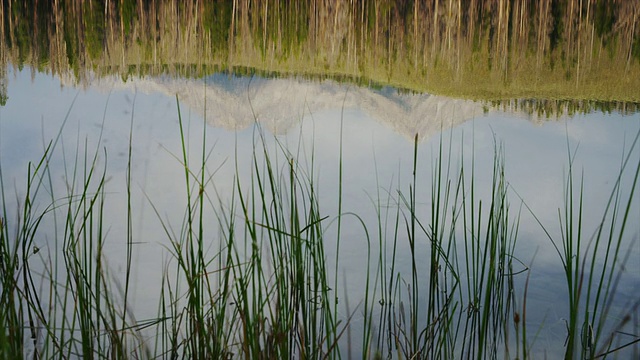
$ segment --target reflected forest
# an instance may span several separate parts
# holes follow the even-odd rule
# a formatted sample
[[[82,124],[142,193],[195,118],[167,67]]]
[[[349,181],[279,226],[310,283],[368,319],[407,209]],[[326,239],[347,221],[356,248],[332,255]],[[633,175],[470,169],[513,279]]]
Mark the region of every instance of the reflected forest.
[[[625,113],[637,111],[640,94],[640,3],[636,1],[563,0],[559,1],[451,0],[410,1],[406,0],[351,1],[337,0],[235,0],[231,1],[93,0],[23,1],[3,0],[1,21],[2,101],[6,104],[6,64],[22,68],[26,65],[37,71],[55,74],[72,84],[88,84],[93,78],[114,75],[122,77],[168,75],[199,77],[221,71],[272,77],[293,75],[321,79],[329,78],[368,86],[390,86],[407,90],[485,101],[494,106],[522,105],[532,113],[551,114],[616,110]]]

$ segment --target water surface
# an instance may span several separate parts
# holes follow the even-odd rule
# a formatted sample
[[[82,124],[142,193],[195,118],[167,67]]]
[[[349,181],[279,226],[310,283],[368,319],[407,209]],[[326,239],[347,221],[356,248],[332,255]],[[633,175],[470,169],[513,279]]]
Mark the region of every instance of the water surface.
[[[517,299],[522,302],[527,277],[527,325],[534,358],[564,353],[568,294],[560,257],[553,243],[563,236],[558,212],[563,212],[570,163],[576,187],[583,186],[582,250],[589,250],[627,155],[630,165],[620,178],[622,204],[630,197],[640,151],[630,146],[640,130],[640,55],[636,8],[626,2],[601,9],[601,2],[543,2],[539,11],[528,3],[474,2],[467,8],[454,1],[407,5],[403,2],[301,2],[275,11],[271,1],[197,3],[176,7],[174,2],[95,2],[63,8],[40,1],[36,12],[24,2],[8,1],[2,7],[2,106],[0,110],[0,162],[3,182],[4,220],[11,227],[23,204],[28,164],[39,161],[50,141],[57,142],[50,163],[53,198],[59,201],[73,182],[73,172],[91,155],[98,153],[98,167],[106,167],[105,258],[114,279],[123,280],[126,271],[127,169],[131,154],[133,235],[135,239],[130,308],[137,319],[156,318],[162,273],[175,264],[166,230],[179,234],[187,206],[179,115],[183,120],[188,158],[198,165],[204,135],[211,201],[227,211],[238,182],[247,190],[255,176],[253,157],[265,157],[260,148],[264,143],[280,171],[294,158],[317,185],[320,209],[327,218],[323,223],[327,268],[332,279],[338,262],[340,316],[345,320],[353,310],[351,347],[343,337],[340,348],[358,355],[365,281],[375,272],[375,261],[367,271],[366,252],[376,261],[380,248],[392,251],[393,227],[382,227],[383,245],[378,247],[378,211],[388,223],[399,206],[397,193],[409,194],[413,178],[414,140],[418,142],[416,212],[427,224],[431,214],[431,188],[438,158],[448,165],[450,180],[473,169],[476,198],[489,202],[496,148],[503,154],[512,220],[520,218],[515,252],[522,274],[515,276]],[[632,305],[640,296],[640,203],[636,196],[629,206],[623,244],[624,258],[613,265],[622,275],[605,329],[610,330],[628,311],[636,318],[623,330],[638,337],[638,308]],[[59,251],[51,219],[34,240],[42,272]],[[397,271],[401,279],[411,278],[409,240],[399,235]],[[430,240],[423,234],[414,240],[422,261],[418,270],[426,278]],[[221,236],[211,211],[207,240],[211,257],[220,248]],[[43,211],[52,199],[45,194],[37,205]],[[372,298],[383,300],[384,294],[369,289]],[[635,339],[622,334],[616,341],[621,344]],[[342,210],[339,251],[337,218]]]

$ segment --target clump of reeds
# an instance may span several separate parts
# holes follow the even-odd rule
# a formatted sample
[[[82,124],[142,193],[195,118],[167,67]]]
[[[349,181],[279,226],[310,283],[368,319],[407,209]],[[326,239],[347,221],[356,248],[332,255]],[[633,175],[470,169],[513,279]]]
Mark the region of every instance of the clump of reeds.
[[[431,177],[422,182],[417,176],[417,139],[416,135],[412,180],[407,193],[399,190],[396,197],[389,195],[385,204],[377,203],[380,252],[376,277],[380,281],[378,297],[381,306],[376,323],[372,310],[365,313],[370,319],[365,324],[378,327],[377,339],[368,338],[362,352],[401,358],[526,358],[531,356],[531,339],[527,339],[526,298],[529,286],[529,268],[517,257],[516,244],[521,211],[512,214],[509,198],[510,189],[504,173],[504,149],[497,145],[494,155],[493,175],[491,183],[476,184],[474,154],[470,166],[461,159],[459,166],[453,163],[441,140]],[[585,189],[574,189],[573,157],[571,153],[564,208],[558,210],[562,230],[559,242],[546,226],[541,226],[558,252],[567,280],[569,309],[565,358],[595,358],[614,353],[640,342],[640,335],[624,330],[637,314],[640,298],[633,299],[617,315],[619,320],[611,316],[611,311],[630,251],[625,252],[624,246],[634,246],[625,235],[625,229],[630,221],[640,166],[634,163],[639,133],[621,161],[620,172],[595,233],[588,239],[583,238],[582,206]],[[417,188],[431,179],[430,208],[426,214],[420,212],[415,204],[426,203],[417,198]],[[409,244],[410,272],[399,271],[400,250],[404,241]],[[479,186],[488,186],[489,202],[477,195]],[[623,187],[621,177],[631,169],[632,180]],[[371,329],[365,329],[365,334],[371,334]]]
[[[558,217],[562,231],[559,239],[553,236],[545,225],[538,220],[559,256],[566,280],[568,293],[568,311],[566,349],[565,358],[572,359],[577,357],[589,359],[602,357],[640,342],[640,334],[624,333],[623,328],[631,322],[640,305],[640,297],[631,300],[621,314],[615,314],[621,320],[617,321],[612,320],[611,312],[620,282],[626,272],[625,267],[629,259],[631,247],[638,243],[637,235],[630,241],[625,231],[629,223],[635,221],[632,214],[640,172],[640,159],[633,158],[637,153],[640,131],[633,140],[629,148],[621,159],[620,169],[600,220],[592,234],[585,234],[583,219],[585,191],[582,178],[577,189],[573,163],[575,154],[568,146],[569,164],[565,190],[564,209],[558,209]],[[623,187],[623,175],[630,173],[632,182]],[[626,340],[614,347],[614,343],[622,335],[626,335]]]
[[[267,149],[261,130],[257,132],[250,181],[246,183],[236,176],[230,203],[220,204],[207,167],[206,138],[203,143],[201,162],[195,167],[189,163],[180,119],[183,147],[182,161],[184,166],[187,204],[185,220],[177,237],[170,232],[168,224],[163,224],[173,245],[172,254],[177,264],[173,283],[168,273],[164,277],[160,310],[162,318],[175,319],[185,318],[182,330],[174,321],[158,324],[162,340],[161,349],[168,347],[174,355],[202,358],[224,358],[235,356],[250,358],[335,358],[339,352],[337,342],[344,328],[339,322],[334,312],[336,297],[330,290],[325,263],[322,218],[319,211],[313,175],[307,173],[284,147],[281,154],[271,154]],[[219,248],[212,254],[206,254],[212,236]],[[215,223],[204,217],[206,213],[214,215]]]
[[[28,163],[25,194],[18,204],[18,209],[7,209],[7,196],[0,168],[0,183],[2,194],[3,217],[17,212],[15,222],[5,218],[0,231],[0,275],[2,279],[2,298],[0,347],[3,358],[29,358],[112,357],[123,358],[145,354],[146,346],[139,336],[138,329],[143,324],[130,321],[127,311],[127,292],[129,277],[125,279],[124,290],[118,287],[109,274],[103,254],[106,237],[104,219],[106,169],[98,166],[101,153],[100,144],[93,152],[86,141],[83,147],[78,145],[70,162],[63,151],[63,170],[66,192],[60,196],[59,189],[55,187],[50,162],[54,153],[58,150],[62,128],[57,138],[49,143],[38,163]],[[128,257],[131,256],[131,230],[127,233]],[[47,195],[50,203],[43,207]],[[127,274],[131,271],[128,261]],[[130,213],[127,218],[130,224]]]
[[[237,161],[233,192],[225,203],[214,185],[215,171],[210,170],[205,124],[198,162],[192,163],[178,103],[182,149],[179,158],[184,170],[184,217],[177,232],[169,220],[160,220],[171,245],[167,248],[171,257],[159,279],[160,288],[157,317],[138,321],[129,309],[134,237],[131,218],[131,141],[126,179],[126,209],[125,270],[123,279],[112,278],[105,260],[105,187],[107,154],[97,147],[78,146],[71,161],[64,160],[66,191],[61,196],[53,181],[50,162],[59,140],[52,141],[39,161],[28,166],[26,188],[16,219],[6,218],[17,211],[9,209],[0,167],[3,215],[0,219],[0,276],[3,285],[0,300],[0,358],[152,358],[341,358],[345,350],[338,345],[346,331],[355,329],[349,318],[356,310],[363,313],[361,354],[363,358],[530,358],[526,319],[527,267],[518,258],[516,249],[520,211],[513,213],[504,168],[504,149],[496,144],[491,180],[487,185],[488,199],[480,198],[473,155],[470,165],[463,156],[455,163],[441,137],[430,177],[422,179],[418,158],[418,135],[414,142],[413,164],[408,190],[389,191],[372,202],[378,214],[373,226],[357,214],[343,214],[341,189],[335,221],[329,222],[319,206],[313,159],[306,169],[292,152],[277,141],[275,150],[269,148],[260,126],[256,126],[250,180],[241,179]],[[563,230],[560,240],[544,227],[559,254],[569,290],[567,358],[604,356],[639,342],[635,339],[614,347],[614,337],[637,313],[639,299],[630,304],[620,322],[612,324],[609,315],[627,259],[623,248],[640,172],[640,163],[634,165],[638,135],[621,163],[621,172],[596,233],[585,239],[582,229],[583,188],[575,189],[571,163],[567,182],[566,205],[559,215]],[[368,273],[361,304],[346,316],[338,314],[338,268],[328,270],[325,243],[328,226],[341,226],[343,216],[355,216],[366,232],[367,272],[371,263],[376,270]],[[630,168],[633,174],[628,193],[621,183],[622,173]],[[39,249],[35,240],[42,236],[53,237],[46,249]],[[407,248],[409,264],[401,264],[401,249]],[[341,234],[338,228],[336,243],[339,248]],[[421,203],[431,204],[424,212]],[[427,199],[421,198],[426,186]]]
[[[460,167],[444,160],[450,152],[443,147],[445,140],[441,138],[431,178],[424,180],[418,178],[418,140],[416,135],[412,179],[408,193],[399,191],[396,199],[388,198],[387,203],[397,203],[396,212],[379,217],[386,222],[380,225],[387,228],[390,214],[392,237],[381,239],[378,272],[380,292],[379,333],[373,347],[377,353],[402,358],[450,358],[467,357],[476,358],[508,356],[512,350],[508,348],[512,314],[517,313],[513,282],[513,278],[520,269],[514,270],[514,256],[518,219],[511,217],[507,193],[502,150],[496,149],[492,181],[489,185],[491,197],[487,209],[477,197],[473,163],[468,174],[461,158]],[[417,197],[417,189],[430,179],[431,185],[429,202],[431,206],[427,214],[420,213],[416,204],[421,202]],[[403,274],[398,269],[398,248],[405,239],[409,242],[410,274]],[[387,254],[385,247],[388,242],[393,244],[391,254]]]

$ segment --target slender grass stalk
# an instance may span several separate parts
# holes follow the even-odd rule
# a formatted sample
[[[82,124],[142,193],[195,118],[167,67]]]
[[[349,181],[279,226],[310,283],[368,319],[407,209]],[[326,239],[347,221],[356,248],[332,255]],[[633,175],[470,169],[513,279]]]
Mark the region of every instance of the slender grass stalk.
[[[137,93],[134,96],[131,111],[131,115],[129,132],[128,153],[126,176],[127,205],[126,218],[126,260],[124,285],[123,308],[128,309],[129,292],[129,288],[131,281],[131,275],[133,251],[133,235],[132,212],[131,200],[132,198],[131,187],[132,151],[135,105]],[[125,339],[125,328],[127,327],[126,316],[126,311],[122,311],[121,318],[120,343],[124,343]]]

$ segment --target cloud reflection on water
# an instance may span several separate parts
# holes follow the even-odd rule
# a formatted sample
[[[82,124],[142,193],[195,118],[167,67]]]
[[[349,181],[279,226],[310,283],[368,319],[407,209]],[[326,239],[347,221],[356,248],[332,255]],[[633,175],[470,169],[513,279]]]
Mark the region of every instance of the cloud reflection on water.
[[[640,115],[593,114],[539,124],[525,120],[525,115],[494,112],[485,115],[479,103],[436,96],[391,93],[328,83],[311,83],[296,79],[252,79],[216,76],[203,80],[135,79],[127,83],[102,81],[82,92],[68,87],[60,91],[58,80],[37,74],[32,84],[27,72],[18,72],[10,83],[11,101],[0,110],[0,152],[5,184],[9,184],[7,201],[17,207],[14,194],[23,192],[27,161],[37,161],[42,153],[42,142],[55,137],[67,112],[71,109],[61,145],[69,157],[86,141],[94,149],[101,129],[108,156],[107,213],[115,216],[107,220],[109,226],[107,259],[117,275],[122,271],[124,222],[126,156],[130,122],[133,116],[134,236],[140,237],[135,270],[136,308],[140,308],[142,318],[154,315],[159,275],[169,257],[164,247],[169,244],[147,199],[151,199],[162,217],[177,228],[182,220],[185,203],[184,174],[180,162],[180,143],[175,95],[180,98],[183,118],[188,128],[188,144],[193,161],[198,162],[203,116],[207,116],[207,148],[211,150],[212,186],[223,199],[231,193],[237,166],[241,182],[248,185],[256,133],[252,113],[269,132],[266,137],[269,148],[275,149],[274,138],[299,152],[303,165],[313,151],[322,212],[333,220],[337,215],[340,128],[343,132],[342,160],[344,172],[343,212],[354,212],[364,218],[372,229],[376,227],[373,200],[399,190],[408,192],[412,162],[414,132],[420,132],[419,174],[418,212],[428,217],[432,161],[437,154],[440,129],[444,140],[452,139],[450,157],[453,167],[463,161],[468,167],[473,153],[478,197],[488,197],[495,141],[505,148],[507,181],[555,236],[560,236],[557,209],[562,207],[569,151],[577,151],[574,166],[578,178],[584,174],[585,198],[584,224],[587,238],[594,232],[617,176],[624,151],[640,128]],[[521,262],[531,266],[532,281],[529,292],[533,323],[557,328],[565,308],[556,304],[564,299],[565,286],[557,253],[533,218],[523,208],[517,249]],[[363,258],[364,236],[356,221],[346,219],[340,251],[341,270],[347,274],[346,290],[353,305],[359,302],[365,274]],[[639,223],[635,220],[627,229],[627,236],[637,242],[631,249],[624,291],[637,297],[640,286]],[[552,352],[562,350],[562,329],[542,336]],[[329,263],[335,257],[334,225],[327,228],[326,238]],[[640,201],[634,201],[629,219],[640,219]],[[63,168],[54,169],[54,177],[61,187],[65,181]],[[520,201],[514,191],[509,199],[514,210],[520,208]],[[631,164],[637,164],[640,152],[633,152]],[[427,238],[417,240],[420,245],[428,248]],[[400,253],[408,254],[406,245],[400,245]],[[57,165],[62,166],[62,159],[56,156]],[[630,184],[628,175],[622,183]]]

